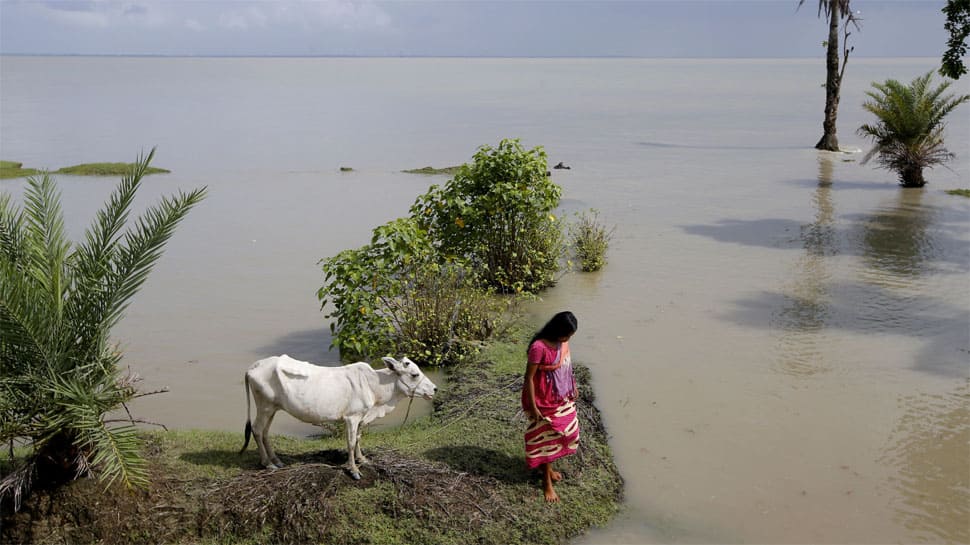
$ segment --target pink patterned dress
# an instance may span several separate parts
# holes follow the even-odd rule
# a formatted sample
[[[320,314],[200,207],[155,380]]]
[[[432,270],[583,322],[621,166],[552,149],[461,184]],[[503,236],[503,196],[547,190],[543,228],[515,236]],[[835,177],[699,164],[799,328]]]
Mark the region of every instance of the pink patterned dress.
[[[534,422],[530,422],[525,432],[525,451],[528,468],[534,468],[562,457],[575,453],[578,447],[580,432],[575,403],[577,391],[572,369],[568,342],[561,343],[557,348],[551,347],[541,340],[536,340],[530,347],[528,353],[528,361],[539,365],[533,379],[536,406],[545,419]],[[527,404],[526,388],[522,390],[522,408],[527,411],[532,410]]]

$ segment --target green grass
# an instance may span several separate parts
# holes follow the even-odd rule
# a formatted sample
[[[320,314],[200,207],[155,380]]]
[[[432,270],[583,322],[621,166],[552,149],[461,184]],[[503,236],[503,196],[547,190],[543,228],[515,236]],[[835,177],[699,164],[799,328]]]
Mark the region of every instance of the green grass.
[[[22,163],[10,161],[0,161],[0,179],[5,179],[27,177],[37,175],[43,172],[39,170],[30,168],[24,169]]]
[[[133,163],[87,163],[61,168],[51,173],[80,176],[124,176],[132,169]],[[0,179],[27,177],[42,174],[42,170],[30,168],[23,168],[23,163],[11,161],[0,161]],[[169,173],[169,170],[155,167],[149,167],[145,174]]]
[[[126,175],[135,164],[129,163],[86,163],[57,169],[56,173],[62,174],[82,176],[121,176]],[[170,171],[166,169],[154,167],[148,167],[145,174],[169,173]]]
[[[946,193],[952,195],[961,196],[965,197],[970,198],[970,189],[957,189],[953,190],[946,190]]]
[[[435,168],[431,166],[426,166],[426,167],[404,170],[402,172],[415,174],[434,175],[453,175],[457,173],[460,167],[461,166],[452,166],[441,168]]]
[[[145,452],[153,474],[151,490],[132,494],[119,489],[103,496],[94,479],[82,479],[47,497],[36,494],[16,517],[5,513],[2,525],[13,539],[29,537],[23,530],[32,527],[34,541],[125,543],[142,540],[182,544],[250,543],[511,544],[561,544],[595,526],[605,525],[618,511],[622,487],[593,398],[588,369],[578,364],[576,370],[581,393],[580,414],[583,437],[579,453],[556,462],[566,479],[556,487],[563,501],[555,505],[543,502],[538,475],[526,471],[522,442],[525,419],[519,410],[525,335],[521,332],[516,340],[491,344],[478,362],[449,370],[447,384],[441,385],[432,416],[409,420],[401,429],[365,430],[362,445],[371,463],[361,466],[363,480],[352,481],[341,466],[346,460],[344,433],[339,425],[320,438],[306,439],[273,435],[274,448],[289,467],[276,471],[259,470],[255,444],[241,455],[242,433],[187,430],[144,432]]]

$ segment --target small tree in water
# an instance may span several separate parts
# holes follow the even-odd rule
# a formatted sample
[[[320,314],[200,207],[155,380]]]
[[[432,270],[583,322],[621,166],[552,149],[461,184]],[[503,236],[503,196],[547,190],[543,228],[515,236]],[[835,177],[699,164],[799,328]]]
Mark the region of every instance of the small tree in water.
[[[51,177],[28,178],[24,210],[14,206],[8,193],[0,195],[0,443],[24,442],[31,450],[24,464],[0,480],[0,499],[13,498],[15,508],[37,478],[53,485],[92,472],[107,484],[119,481],[131,487],[147,483],[147,470],[140,454],[134,419],[114,422],[106,416],[121,409],[138,394],[132,377],[119,371],[121,354],[109,340],[110,332],[144,282],[172,233],[191,208],[204,198],[205,188],[164,200],[149,209],[133,226],[123,233],[134,197],[155,151],[138,161],[112,194],[87,231],[84,242],[73,246],[66,238],[60,198]]]
[[[851,11],[850,0],[819,0],[818,13],[820,17],[824,13],[829,26],[828,38],[824,43],[826,50],[826,98],[823,125],[823,135],[814,147],[821,150],[838,151],[839,147],[837,136],[837,119],[840,97],[841,85],[849,54],[855,49],[847,46],[848,37],[852,34],[848,31],[849,22],[859,29],[859,21]],[[839,33],[841,23],[843,36],[842,63],[840,68]],[[798,7],[803,4],[806,0],[799,0]]]
[[[926,184],[922,169],[945,163],[955,156],[944,147],[944,117],[961,104],[970,100],[970,95],[942,95],[952,82],[946,81],[935,88],[931,87],[932,71],[905,85],[893,79],[871,85],[876,89],[865,93],[870,97],[862,106],[878,118],[878,123],[862,125],[857,133],[873,140],[874,146],[863,159],[863,164],[876,155],[879,166],[899,173],[900,184],[906,187],[922,187]]]

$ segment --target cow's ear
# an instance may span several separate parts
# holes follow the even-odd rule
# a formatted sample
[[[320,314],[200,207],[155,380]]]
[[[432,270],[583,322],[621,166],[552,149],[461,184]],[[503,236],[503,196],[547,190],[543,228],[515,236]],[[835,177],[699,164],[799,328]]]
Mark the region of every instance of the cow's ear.
[[[382,359],[387,367],[388,368],[395,371],[399,371],[401,365],[398,361],[391,357],[383,357]]]

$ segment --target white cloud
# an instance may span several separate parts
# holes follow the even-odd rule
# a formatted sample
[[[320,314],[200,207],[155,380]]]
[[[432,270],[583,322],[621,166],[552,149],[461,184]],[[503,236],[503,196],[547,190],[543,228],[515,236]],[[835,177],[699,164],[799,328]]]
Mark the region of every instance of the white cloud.
[[[391,24],[391,17],[383,8],[371,1],[341,0],[50,0],[34,4],[45,17],[59,25],[94,29],[124,26],[187,28],[199,32],[219,27],[240,31],[277,27],[336,28],[351,30],[363,30],[387,27]]]
[[[88,0],[61,0],[45,2],[38,4],[43,14],[58,23],[69,26],[92,28],[105,28],[117,25],[135,25],[151,27],[163,26],[168,22],[163,10],[158,9],[161,3],[154,1]]]
[[[222,11],[218,18],[220,26],[237,29],[259,28],[269,26],[283,26],[298,25],[308,28],[322,27],[327,28],[363,29],[386,27],[390,24],[391,18],[383,9],[371,2],[361,2],[346,0],[272,0],[249,2],[227,2],[219,4],[231,8]]]
[[[99,2],[91,1],[76,1],[72,2],[47,2],[39,5],[46,15],[56,22],[70,26],[91,27],[107,27],[110,21],[110,15]]]
[[[246,30],[252,27],[263,27],[267,25],[268,17],[259,6],[249,6],[243,9],[236,9],[224,12],[219,15],[218,24],[223,27],[236,30]]]
[[[184,20],[184,27],[190,30],[198,32],[202,32],[206,29],[205,25],[204,25],[194,18]]]

